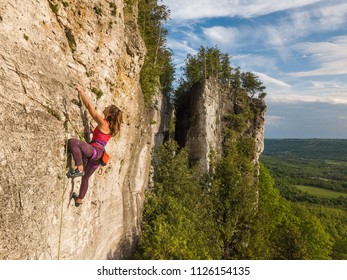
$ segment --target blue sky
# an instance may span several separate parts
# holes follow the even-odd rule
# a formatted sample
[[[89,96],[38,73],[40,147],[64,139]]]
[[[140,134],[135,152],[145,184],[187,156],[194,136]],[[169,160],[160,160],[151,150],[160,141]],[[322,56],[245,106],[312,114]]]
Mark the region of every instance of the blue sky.
[[[174,52],[174,62],[179,72],[188,53],[195,55],[200,46],[217,47],[223,52],[231,55],[231,63],[233,67],[240,67],[244,71],[251,71],[258,75],[266,87],[268,109],[266,115],[265,138],[347,138],[347,2],[343,0],[217,0],[165,0],[161,2],[171,10],[171,20],[166,23],[166,27],[169,31],[168,46]]]

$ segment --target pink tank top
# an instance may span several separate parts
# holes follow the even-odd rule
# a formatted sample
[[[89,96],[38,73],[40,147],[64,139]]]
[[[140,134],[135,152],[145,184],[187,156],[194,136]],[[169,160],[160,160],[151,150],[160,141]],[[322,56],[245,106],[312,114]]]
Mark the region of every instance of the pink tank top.
[[[107,142],[111,139],[112,135],[111,134],[107,134],[100,132],[98,128],[96,127],[93,132],[92,142],[91,143],[92,145],[95,144],[98,146],[103,146],[103,148],[106,146]],[[97,145],[98,144],[100,145]]]

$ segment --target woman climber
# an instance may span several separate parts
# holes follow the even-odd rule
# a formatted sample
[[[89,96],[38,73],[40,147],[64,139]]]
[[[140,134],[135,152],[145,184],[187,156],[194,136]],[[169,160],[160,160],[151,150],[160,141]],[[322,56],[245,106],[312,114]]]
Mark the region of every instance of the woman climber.
[[[75,201],[76,206],[80,205],[88,189],[88,183],[89,179],[101,163],[101,160],[104,153],[107,142],[120,131],[123,115],[122,111],[114,105],[106,107],[103,111],[104,117],[98,114],[87,96],[81,88],[78,85],[76,88],[83,103],[86,107],[93,119],[97,122],[97,126],[94,130],[92,140],[89,144],[83,141],[76,139],[68,139],[68,146],[70,152],[71,152],[76,165],[76,169],[70,171],[66,174],[70,178],[82,177],[79,194],[73,193],[73,197]],[[83,166],[83,156],[87,158],[87,164]]]

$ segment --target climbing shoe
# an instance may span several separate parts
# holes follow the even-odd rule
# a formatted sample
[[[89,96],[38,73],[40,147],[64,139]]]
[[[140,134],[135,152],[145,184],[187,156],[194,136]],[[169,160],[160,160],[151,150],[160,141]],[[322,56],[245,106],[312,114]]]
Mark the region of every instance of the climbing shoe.
[[[81,205],[83,203],[79,203],[77,202],[78,196],[74,191],[72,194],[72,198],[73,198],[75,202],[75,206],[77,207]]]
[[[84,171],[80,171],[76,168],[75,170],[70,171],[65,175],[69,178],[74,178],[78,177],[86,175],[85,174],[85,172]]]

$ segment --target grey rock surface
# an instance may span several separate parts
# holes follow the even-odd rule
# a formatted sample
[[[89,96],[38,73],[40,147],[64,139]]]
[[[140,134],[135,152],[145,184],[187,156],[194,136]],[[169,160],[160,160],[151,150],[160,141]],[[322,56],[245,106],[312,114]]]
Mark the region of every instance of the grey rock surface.
[[[63,1],[3,0],[0,4],[0,166],[0,259],[91,259],[126,258],[130,253],[138,237],[141,218],[144,190],[147,186],[154,135],[143,99],[139,83],[139,76],[146,50],[136,25],[136,8],[126,16],[123,12],[123,1],[70,1],[64,6]],[[80,180],[66,179],[67,166],[65,144],[67,138],[90,137],[89,125],[95,125],[79,102],[75,82],[84,89],[99,112],[108,104],[115,104],[123,110],[124,118],[120,134],[109,142],[107,150],[111,156],[111,163],[91,177],[89,189],[82,206],[77,208],[70,198],[72,191],[78,192]],[[94,92],[103,93],[99,98]],[[67,122],[66,113],[71,121]]]

